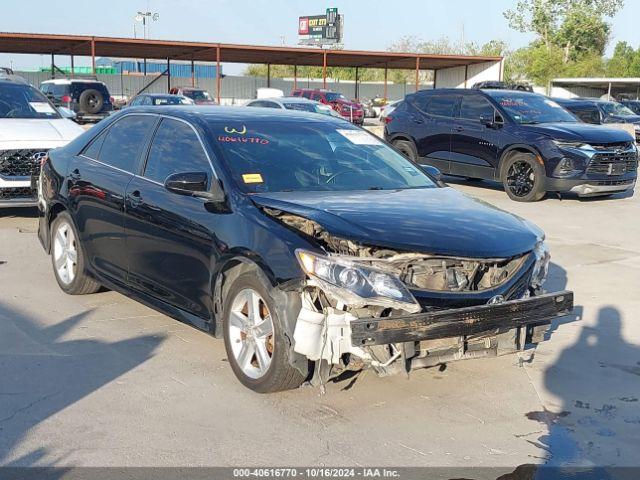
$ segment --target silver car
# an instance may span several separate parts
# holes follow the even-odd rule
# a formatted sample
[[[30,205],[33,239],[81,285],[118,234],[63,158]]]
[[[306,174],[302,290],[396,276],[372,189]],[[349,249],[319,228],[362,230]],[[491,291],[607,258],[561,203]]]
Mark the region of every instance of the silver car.
[[[329,106],[319,102],[300,97],[280,97],[276,98],[257,99],[249,102],[245,106],[254,107],[284,109],[301,111],[305,111],[313,113],[317,113],[334,116],[341,118],[341,115]]]

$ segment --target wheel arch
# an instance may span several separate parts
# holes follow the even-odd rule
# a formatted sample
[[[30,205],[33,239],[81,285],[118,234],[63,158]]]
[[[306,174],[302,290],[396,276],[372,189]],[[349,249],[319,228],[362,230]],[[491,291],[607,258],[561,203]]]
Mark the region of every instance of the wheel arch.
[[[48,210],[46,214],[46,224],[47,230],[46,237],[47,241],[45,246],[45,250],[47,254],[51,254],[51,234],[50,236],[51,225],[60,214],[68,210],[65,205],[60,202],[54,202]]]
[[[497,168],[495,172],[495,179],[501,181],[502,181],[502,169],[505,161],[509,159],[513,155],[517,153],[523,153],[532,155],[536,157],[536,160],[544,166],[544,162],[540,153],[536,148],[528,144],[514,144],[505,149],[500,157],[499,162]]]

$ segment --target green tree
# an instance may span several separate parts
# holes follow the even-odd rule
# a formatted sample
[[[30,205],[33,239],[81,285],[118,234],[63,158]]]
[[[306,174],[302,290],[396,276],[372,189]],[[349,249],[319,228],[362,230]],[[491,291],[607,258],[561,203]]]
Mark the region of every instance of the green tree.
[[[625,0],[519,0],[515,10],[507,10],[504,14],[511,27],[521,32],[536,34],[537,42],[543,44],[549,51],[553,48],[560,48],[563,54],[563,62],[579,60],[583,56],[587,56],[595,54],[603,55],[610,33],[610,26],[604,19],[612,17],[622,8]]]
[[[613,77],[627,77],[631,75],[630,70],[632,64],[636,56],[636,50],[626,42],[622,41],[617,43],[614,50],[613,56],[608,60],[606,68],[606,75]]]

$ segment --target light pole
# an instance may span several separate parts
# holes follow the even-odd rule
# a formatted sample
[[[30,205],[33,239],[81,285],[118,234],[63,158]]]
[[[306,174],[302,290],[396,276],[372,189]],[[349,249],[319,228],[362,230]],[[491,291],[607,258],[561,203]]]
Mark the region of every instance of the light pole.
[[[143,11],[138,11],[134,19],[137,22],[142,22],[143,26],[143,38],[146,39],[148,38],[147,31],[147,19],[150,19],[152,21],[156,21],[159,19],[159,15],[157,12]],[[134,25],[134,37],[135,35],[135,23]]]

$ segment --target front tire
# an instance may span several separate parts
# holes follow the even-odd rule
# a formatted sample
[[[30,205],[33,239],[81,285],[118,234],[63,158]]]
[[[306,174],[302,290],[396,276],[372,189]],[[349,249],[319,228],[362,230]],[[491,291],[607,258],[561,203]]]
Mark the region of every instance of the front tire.
[[[513,200],[523,202],[533,202],[541,200],[546,195],[545,186],[545,179],[546,177],[544,167],[539,163],[534,155],[525,153],[515,153],[508,158],[503,164],[501,170],[501,178],[507,195]]]
[[[254,272],[241,274],[229,288],[225,301],[223,322],[225,346],[229,362],[234,373],[240,382],[250,389],[260,393],[269,393],[298,388],[306,378],[296,368],[292,367],[288,359],[289,347],[284,334],[282,325],[269,290]]]
[[[99,290],[100,284],[86,273],[86,260],[77,231],[71,218],[67,212],[62,212],[56,217],[51,226],[50,234],[51,242],[51,255],[54,274],[60,288],[66,293],[72,295],[80,295],[94,293]]]

